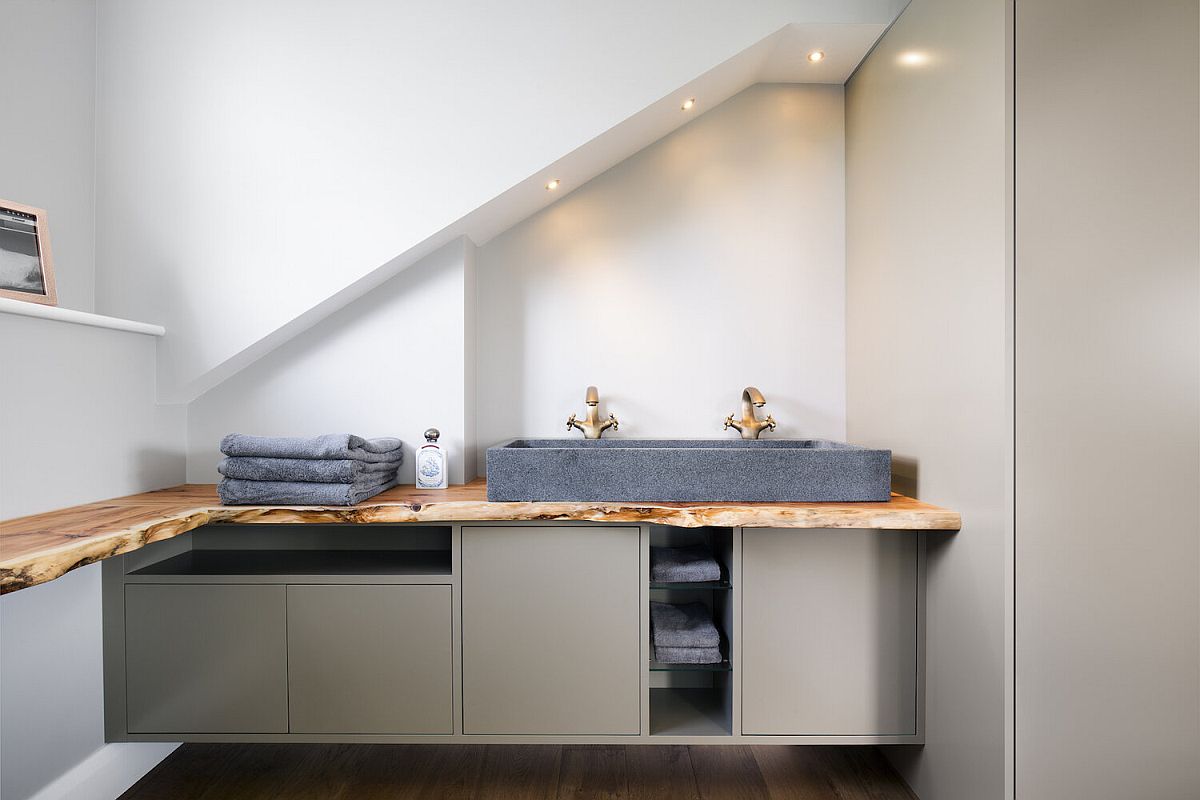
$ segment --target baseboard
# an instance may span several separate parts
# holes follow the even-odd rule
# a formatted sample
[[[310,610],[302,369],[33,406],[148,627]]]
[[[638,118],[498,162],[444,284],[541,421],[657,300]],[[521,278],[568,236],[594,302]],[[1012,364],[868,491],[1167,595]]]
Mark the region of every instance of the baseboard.
[[[180,743],[111,743],[104,745],[71,769],[35,794],[29,800],[114,800],[178,747]]]

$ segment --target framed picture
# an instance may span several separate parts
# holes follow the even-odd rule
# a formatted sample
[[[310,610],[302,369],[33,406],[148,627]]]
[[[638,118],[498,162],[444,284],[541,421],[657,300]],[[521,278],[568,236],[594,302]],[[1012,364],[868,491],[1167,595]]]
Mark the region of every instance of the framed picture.
[[[0,297],[16,299],[48,305],[56,305],[57,301],[45,211],[13,202],[0,200]]]

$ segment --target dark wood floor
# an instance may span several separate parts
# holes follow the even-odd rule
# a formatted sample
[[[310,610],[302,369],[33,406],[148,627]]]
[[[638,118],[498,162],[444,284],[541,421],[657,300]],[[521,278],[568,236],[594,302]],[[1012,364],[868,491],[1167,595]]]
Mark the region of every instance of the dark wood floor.
[[[398,800],[402,798],[516,800],[553,800],[557,798],[605,798],[637,800],[723,800],[769,798],[780,800],[916,800],[914,796],[874,748],[797,746],[683,746],[363,745],[189,744],[182,746],[122,796],[122,800],[322,800]]]

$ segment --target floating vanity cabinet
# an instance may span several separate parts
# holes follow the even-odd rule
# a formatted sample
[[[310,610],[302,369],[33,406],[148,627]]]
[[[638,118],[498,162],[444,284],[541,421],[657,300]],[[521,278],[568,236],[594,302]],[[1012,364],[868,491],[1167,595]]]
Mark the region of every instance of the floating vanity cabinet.
[[[104,561],[105,679],[105,726],[109,741],[285,741],[308,737],[446,737],[455,735],[455,579],[453,571],[453,529],[449,526],[338,526],[277,524],[265,526],[210,526]]]
[[[743,531],[741,640],[742,644],[742,734],[750,735],[855,736],[917,736],[917,681],[919,590],[919,537],[905,531],[747,529]]]
[[[914,530],[778,528],[545,519],[427,523],[292,523],[287,508],[275,524],[212,524],[103,560],[105,734],[107,741],[375,742],[404,743],[920,744],[923,740],[923,533]],[[721,661],[708,664],[662,663],[653,657],[650,602],[705,605],[719,634]],[[700,545],[712,551],[720,578],[699,583],[651,581],[650,548]]]
[[[292,733],[447,734],[453,733],[453,686],[452,607],[451,586],[363,585],[291,585],[287,587],[287,636],[290,727]]]
[[[257,585],[224,586],[143,584],[125,586],[127,698],[128,730],[132,733],[285,733],[288,729],[288,704],[285,587]]]
[[[558,526],[483,526],[462,528],[462,601],[464,734],[637,735],[640,729],[640,679],[642,675],[640,533],[638,527]]]

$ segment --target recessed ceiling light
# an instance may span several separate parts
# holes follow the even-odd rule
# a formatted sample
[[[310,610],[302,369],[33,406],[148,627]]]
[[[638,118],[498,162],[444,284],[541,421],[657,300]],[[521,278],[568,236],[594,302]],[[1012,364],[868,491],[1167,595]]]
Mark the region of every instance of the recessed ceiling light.
[[[692,109],[696,103],[696,99],[693,97],[684,101],[681,105],[681,110],[687,111]]]
[[[899,62],[906,65],[915,66],[924,64],[929,61],[929,55],[923,52],[913,51],[909,51],[899,55]]]
[[[551,180],[545,184],[545,189],[549,191],[553,191],[559,187],[561,181],[556,178]]]
[[[817,63],[823,60],[825,56],[824,52],[821,50],[814,50],[807,55],[807,60],[812,63]]]

